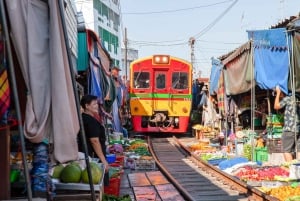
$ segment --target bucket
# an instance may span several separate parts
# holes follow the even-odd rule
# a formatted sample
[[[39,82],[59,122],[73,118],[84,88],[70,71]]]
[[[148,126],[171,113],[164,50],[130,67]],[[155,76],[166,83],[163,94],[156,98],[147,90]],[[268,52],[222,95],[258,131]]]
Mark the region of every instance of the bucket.
[[[107,154],[106,157],[107,162],[110,164],[115,162],[116,160],[116,155],[114,154]]]
[[[123,133],[119,132],[114,132],[111,134],[110,135],[111,140],[121,140],[123,137]]]
[[[254,121],[254,126],[262,126],[262,119],[258,118],[255,118]]]
[[[291,164],[290,167],[290,171],[289,178],[292,179],[297,180],[295,179],[300,179],[300,164],[298,163],[294,164]]]

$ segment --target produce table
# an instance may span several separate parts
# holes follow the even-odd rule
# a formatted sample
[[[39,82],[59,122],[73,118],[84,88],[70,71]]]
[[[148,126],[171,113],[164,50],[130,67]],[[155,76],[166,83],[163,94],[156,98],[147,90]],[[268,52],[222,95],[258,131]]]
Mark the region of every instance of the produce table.
[[[68,199],[69,195],[73,194],[75,191],[82,192],[82,193],[90,191],[90,185],[85,183],[67,183],[58,182],[54,183],[56,191],[55,200],[59,200],[59,198],[62,198],[62,200]],[[98,193],[100,201],[102,198],[103,192],[103,186],[104,174],[103,174],[102,175],[98,184],[94,184],[94,188],[95,192]],[[105,171],[104,165],[100,163],[99,164],[99,165],[103,173],[106,172]],[[89,193],[87,194],[82,194],[83,197],[89,197],[92,195]],[[77,199],[82,200],[81,195],[76,193],[77,196],[76,197]],[[97,194],[96,193],[96,198],[97,196],[98,198]],[[74,197],[71,198],[74,199]]]

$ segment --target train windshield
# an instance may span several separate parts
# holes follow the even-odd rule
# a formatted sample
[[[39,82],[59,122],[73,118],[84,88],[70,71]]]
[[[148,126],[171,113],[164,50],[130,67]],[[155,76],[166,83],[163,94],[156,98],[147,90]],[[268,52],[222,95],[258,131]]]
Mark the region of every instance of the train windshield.
[[[139,71],[141,72],[134,72],[134,88],[149,88],[150,82],[149,84],[150,78],[150,74],[149,72],[145,72]]]
[[[185,72],[174,72],[172,75],[172,88],[177,89],[188,89],[188,74]]]
[[[156,88],[159,89],[165,89],[166,87],[166,77],[165,73],[159,73],[159,71],[156,75],[155,81],[156,83]]]

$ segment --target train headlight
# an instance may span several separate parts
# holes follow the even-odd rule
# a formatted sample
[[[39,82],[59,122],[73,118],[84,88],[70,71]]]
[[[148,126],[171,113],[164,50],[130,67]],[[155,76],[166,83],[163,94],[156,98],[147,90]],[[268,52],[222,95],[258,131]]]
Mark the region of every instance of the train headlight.
[[[154,55],[153,58],[153,63],[156,64],[169,64],[170,58],[168,55]]]
[[[178,124],[179,122],[179,118],[177,116],[174,120],[175,124]]]
[[[183,113],[187,113],[188,111],[189,110],[185,107],[182,108]]]

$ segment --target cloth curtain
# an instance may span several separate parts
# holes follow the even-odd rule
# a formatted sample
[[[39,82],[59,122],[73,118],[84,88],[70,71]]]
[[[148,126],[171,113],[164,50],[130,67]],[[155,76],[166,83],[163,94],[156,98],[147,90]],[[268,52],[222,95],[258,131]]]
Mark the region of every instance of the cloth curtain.
[[[71,77],[70,72],[70,65],[68,61],[59,8],[58,1],[22,0],[6,0],[6,4],[11,28],[11,35],[20,66],[27,88],[27,97],[26,110],[24,122],[24,131],[26,138],[35,143],[48,139],[54,146],[53,156],[57,161],[62,163],[73,160],[76,160],[78,156],[77,135],[79,131],[79,123]]]
[[[222,62],[225,67],[224,74],[226,93],[228,95],[234,95],[243,93],[249,91],[253,86],[254,88],[255,84],[253,73],[254,72],[253,67],[253,60],[251,48],[251,40],[240,47],[224,59],[223,58]]]

